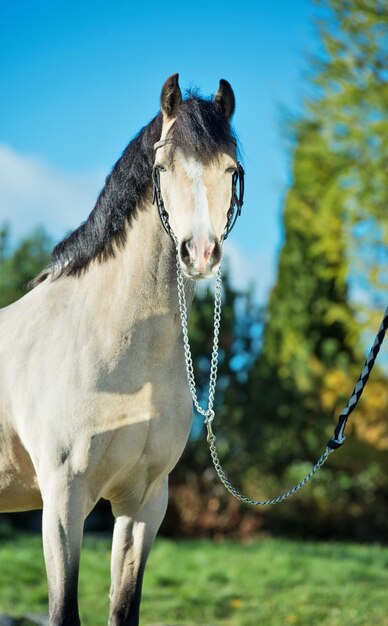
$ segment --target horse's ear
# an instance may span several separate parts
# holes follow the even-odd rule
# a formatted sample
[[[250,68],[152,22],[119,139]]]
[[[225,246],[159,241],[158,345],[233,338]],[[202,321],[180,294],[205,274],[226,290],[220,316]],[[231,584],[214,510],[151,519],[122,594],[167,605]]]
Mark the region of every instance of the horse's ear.
[[[231,86],[227,80],[221,79],[220,81],[218,90],[214,98],[214,104],[217,110],[221,113],[226,117],[229,122],[232,117],[235,109],[235,98],[233,90]]]
[[[182,94],[178,82],[179,74],[177,73],[169,77],[165,82],[162,89],[161,96],[161,107],[163,115],[165,119],[169,119],[175,117],[180,106],[182,102]]]

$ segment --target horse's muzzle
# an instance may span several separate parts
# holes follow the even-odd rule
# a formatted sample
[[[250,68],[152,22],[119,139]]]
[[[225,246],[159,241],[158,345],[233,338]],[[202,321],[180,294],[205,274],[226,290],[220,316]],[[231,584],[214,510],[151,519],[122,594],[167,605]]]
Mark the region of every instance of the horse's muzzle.
[[[214,274],[220,262],[222,252],[220,243],[215,237],[202,236],[198,236],[183,241],[180,246],[180,257],[183,271],[189,278],[196,279],[200,279],[207,278]]]

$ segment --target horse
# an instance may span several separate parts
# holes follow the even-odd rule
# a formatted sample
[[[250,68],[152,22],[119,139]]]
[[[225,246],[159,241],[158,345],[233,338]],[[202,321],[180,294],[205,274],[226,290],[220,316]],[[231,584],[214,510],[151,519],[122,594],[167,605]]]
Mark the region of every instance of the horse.
[[[100,498],[109,500],[115,520],[112,545],[109,626],[138,626],[142,583],[147,558],[167,508],[168,476],[180,457],[188,439],[193,413],[186,371],[175,274],[177,259],[183,275],[187,304],[191,305],[196,281],[217,273],[233,200],[233,181],[237,173],[236,141],[230,124],[236,101],[230,84],[222,79],[214,98],[205,99],[192,91],[183,99],[177,73],[165,81],[160,96],[161,111],[135,136],[113,168],[87,220],[54,247],[50,263],[35,280],[29,293],[0,312],[0,510],[4,512],[43,509],[42,526],[43,546],[49,593],[49,621],[51,626],[80,626],[77,586],[84,520]],[[163,229],[154,202],[161,211]]]

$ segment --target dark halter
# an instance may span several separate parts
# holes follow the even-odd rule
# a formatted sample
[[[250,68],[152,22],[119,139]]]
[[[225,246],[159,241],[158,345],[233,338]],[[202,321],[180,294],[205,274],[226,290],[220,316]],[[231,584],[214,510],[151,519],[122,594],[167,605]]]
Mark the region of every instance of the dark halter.
[[[233,228],[239,215],[240,217],[244,199],[244,170],[240,162],[237,162],[237,169],[232,176],[232,188],[231,201],[227,216],[226,226],[221,240],[225,240]],[[169,222],[169,216],[164,204],[161,192],[160,179],[160,171],[155,165],[152,171],[153,193],[153,204],[156,203],[162,225],[168,234],[175,240]],[[172,139],[163,139],[154,144],[154,151],[168,143],[172,143]],[[231,142],[236,144],[235,140],[231,138]]]

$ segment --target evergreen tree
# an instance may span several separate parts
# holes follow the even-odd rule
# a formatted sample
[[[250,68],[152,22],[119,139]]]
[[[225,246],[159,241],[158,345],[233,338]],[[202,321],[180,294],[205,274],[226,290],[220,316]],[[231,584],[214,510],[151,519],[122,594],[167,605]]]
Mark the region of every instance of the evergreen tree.
[[[349,298],[347,282],[348,268],[344,219],[344,192],[337,183],[344,166],[343,158],[329,152],[318,121],[305,120],[298,124],[293,164],[293,183],[286,197],[284,215],[285,240],[279,259],[277,283],[272,292],[268,308],[268,321],[265,329],[262,351],[251,378],[252,399],[260,416],[256,423],[256,436],[266,447],[266,466],[280,471],[294,458],[313,459],[324,443],[325,425],[331,424],[333,406],[322,408],[322,396],[329,379],[347,380],[347,374],[355,371],[353,366],[361,362],[358,330]]]

